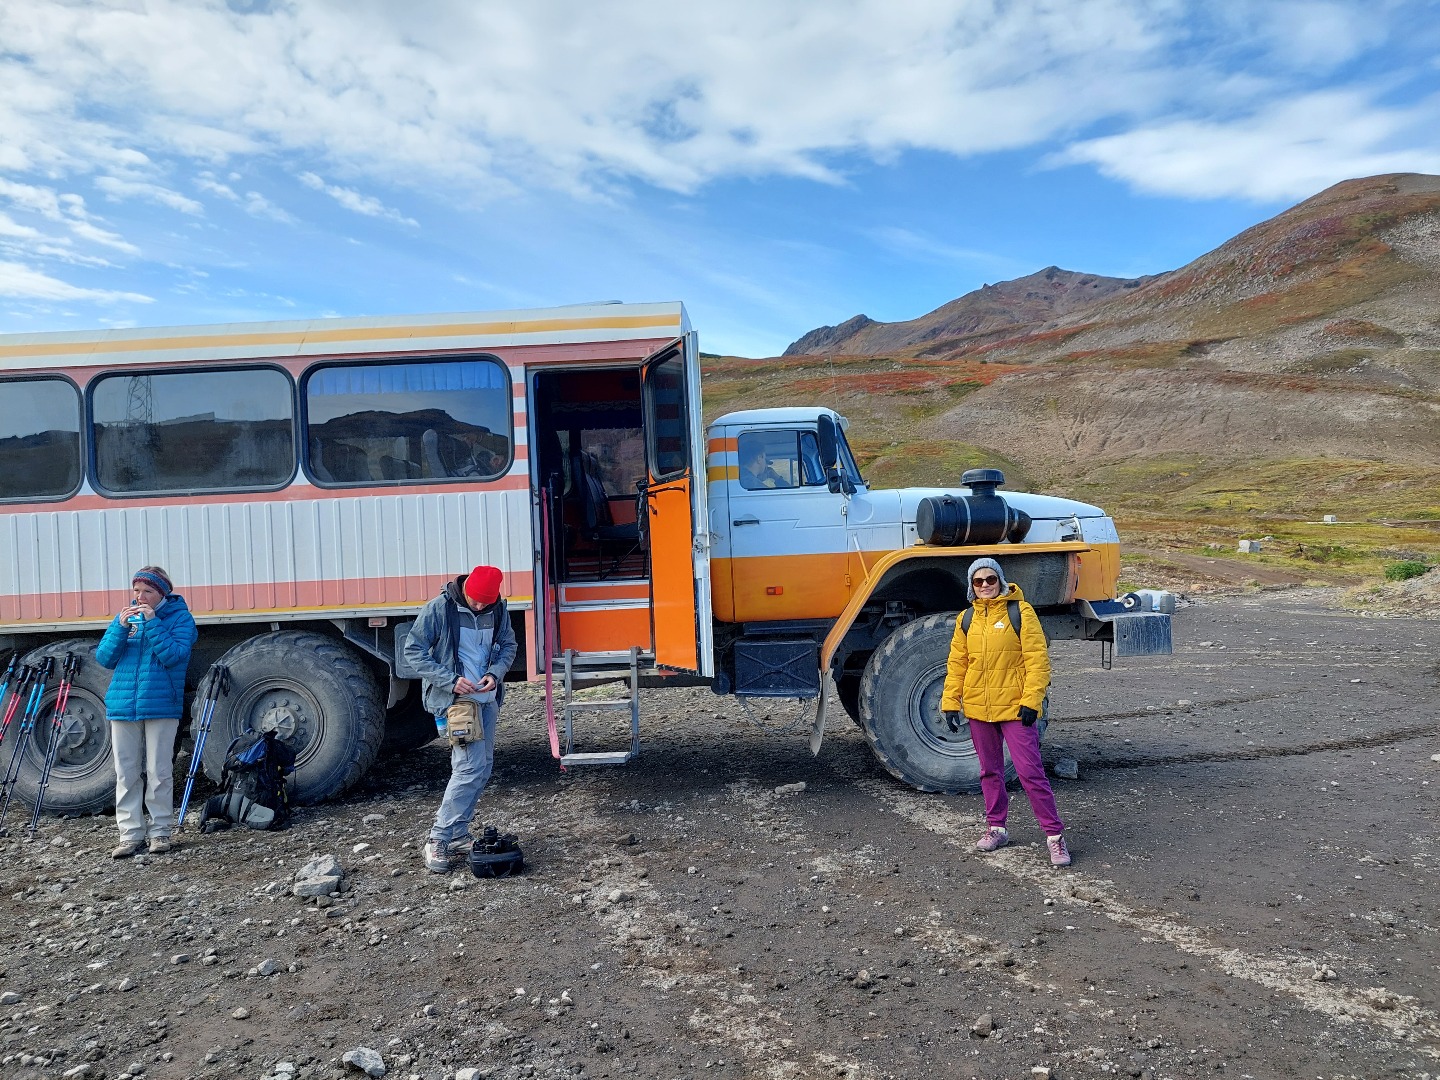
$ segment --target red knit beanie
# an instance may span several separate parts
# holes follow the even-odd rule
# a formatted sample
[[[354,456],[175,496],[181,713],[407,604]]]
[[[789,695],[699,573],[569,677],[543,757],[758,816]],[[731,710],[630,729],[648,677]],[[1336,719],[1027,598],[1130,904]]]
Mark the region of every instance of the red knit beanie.
[[[479,565],[474,568],[466,578],[463,587],[465,595],[477,604],[484,606],[492,604],[498,599],[503,576],[498,568],[486,565]]]

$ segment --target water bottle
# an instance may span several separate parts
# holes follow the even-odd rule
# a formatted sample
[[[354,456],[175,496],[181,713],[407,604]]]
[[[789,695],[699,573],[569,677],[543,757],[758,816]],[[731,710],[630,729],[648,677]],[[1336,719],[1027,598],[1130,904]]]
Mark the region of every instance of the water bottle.
[[[448,733],[448,726],[446,714],[442,713],[435,716],[435,720],[438,738],[446,738]]]

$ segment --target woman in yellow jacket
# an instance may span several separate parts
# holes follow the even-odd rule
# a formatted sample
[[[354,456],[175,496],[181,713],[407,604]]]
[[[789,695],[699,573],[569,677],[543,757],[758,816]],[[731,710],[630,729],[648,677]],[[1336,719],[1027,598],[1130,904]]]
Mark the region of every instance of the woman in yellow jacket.
[[[987,853],[1008,844],[1004,751],[1007,747],[1038,823],[1045,832],[1052,865],[1067,866],[1071,861],[1055,799],[1042,765],[1036,723],[1051,679],[1048,649],[1039,618],[1016,585],[1007,582],[997,561],[982,557],[970,565],[968,596],[974,607],[968,634],[958,619],[948,658],[941,707],[950,730],[958,733],[961,715],[966,717],[979,764],[988,827],[976,846]],[[1008,608],[1011,601],[1018,602],[1020,628],[1012,627]]]

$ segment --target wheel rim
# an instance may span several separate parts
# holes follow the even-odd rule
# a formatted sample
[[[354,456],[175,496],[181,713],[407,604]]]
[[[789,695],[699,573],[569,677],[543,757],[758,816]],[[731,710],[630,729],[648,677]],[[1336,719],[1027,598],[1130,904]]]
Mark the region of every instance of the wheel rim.
[[[111,758],[109,725],[102,701],[88,691],[74,686],[67,701],[52,771],[52,779],[73,780],[89,776],[109,764]],[[51,711],[39,718],[26,748],[27,755],[38,770],[42,768],[54,729],[53,698],[48,704]]]
[[[946,676],[946,664],[941,662],[925,672],[912,686],[906,712],[912,729],[919,741],[932,753],[951,758],[974,758],[975,752],[967,727],[963,723],[960,732],[951,732],[943,717],[940,705]]]
[[[239,731],[272,732],[295,753],[295,766],[298,771],[312,756],[323,739],[325,726],[323,711],[317,698],[304,687],[284,680],[271,679],[251,686],[237,704],[236,714],[240,722]]]

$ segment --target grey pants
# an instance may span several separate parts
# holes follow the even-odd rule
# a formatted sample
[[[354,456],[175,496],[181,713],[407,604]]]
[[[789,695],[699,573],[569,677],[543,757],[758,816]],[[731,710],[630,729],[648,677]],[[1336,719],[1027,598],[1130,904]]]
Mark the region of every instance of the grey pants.
[[[430,833],[430,839],[448,843],[466,836],[478,801],[492,773],[499,705],[491,701],[480,705],[483,739],[450,748],[452,772]]]
[[[137,843],[148,837],[169,837],[174,823],[173,761],[179,719],[157,719],[141,721],[110,721],[110,728],[116,776],[116,823],[123,840]]]

